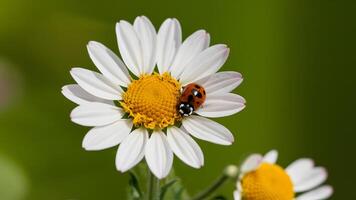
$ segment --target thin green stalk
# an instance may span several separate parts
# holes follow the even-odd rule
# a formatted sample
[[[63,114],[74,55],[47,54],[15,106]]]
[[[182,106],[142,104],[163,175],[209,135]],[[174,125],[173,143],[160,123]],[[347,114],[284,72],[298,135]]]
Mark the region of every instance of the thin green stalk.
[[[154,174],[148,169],[148,178],[149,176],[148,183],[148,191],[147,200],[159,200],[160,196],[160,183],[158,178],[156,178]]]
[[[202,200],[208,197],[212,194],[227,181],[227,180],[232,179],[232,180],[237,178],[239,170],[238,169],[235,165],[230,165],[226,167],[222,175],[221,175],[207,188],[199,193],[190,200]]]
[[[202,191],[192,198],[192,200],[202,200],[209,196],[223,184],[224,184],[226,180],[228,180],[229,177],[227,175],[223,174],[215,180],[209,187]]]

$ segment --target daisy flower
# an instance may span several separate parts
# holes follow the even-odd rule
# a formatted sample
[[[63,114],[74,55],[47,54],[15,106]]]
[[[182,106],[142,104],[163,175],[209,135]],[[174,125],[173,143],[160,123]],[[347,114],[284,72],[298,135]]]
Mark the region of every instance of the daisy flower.
[[[81,68],[73,68],[70,72],[77,84],[67,85],[62,88],[63,96],[80,105],[71,112],[71,120],[80,125],[94,127],[84,136],[83,147],[87,150],[102,150],[119,145],[116,158],[116,166],[119,171],[124,172],[136,165],[144,158],[153,174],[159,178],[164,178],[170,171],[173,161],[173,153],[185,163],[193,168],[200,168],[204,163],[204,157],[201,149],[191,136],[214,143],[224,145],[230,145],[234,140],[232,133],[222,125],[207,118],[212,118],[232,115],[242,110],[245,106],[245,100],[240,95],[229,93],[243,81],[240,73],[228,71],[217,73],[228,57],[229,49],[226,45],[218,44],[210,46],[210,35],[204,30],[196,31],[182,42],[182,35],[180,23],[175,19],[166,19],[157,32],[148,18],[143,15],[135,19],[133,25],[126,21],[121,21],[116,24],[116,32],[118,45],[122,60],[103,44],[92,41],[88,43],[87,47],[90,57],[100,73]],[[192,94],[184,95],[186,100],[184,105],[181,100],[187,88]]]
[[[275,149],[263,156],[259,154],[254,154],[248,157],[241,166],[241,174],[237,183],[237,189],[234,193],[234,200],[292,200],[320,200],[329,198],[333,192],[333,188],[329,185],[320,186],[327,178],[327,173],[324,167],[315,167],[313,160],[305,158],[296,160],[285,169],[278,165],[276,163],[278,157],[278,153]],[[303,194],[296,195],[296,193],[301,193]]]

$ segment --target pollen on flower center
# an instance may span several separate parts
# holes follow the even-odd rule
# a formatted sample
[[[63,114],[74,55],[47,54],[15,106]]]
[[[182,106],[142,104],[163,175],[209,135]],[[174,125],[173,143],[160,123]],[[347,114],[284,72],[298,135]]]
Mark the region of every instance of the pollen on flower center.
[[[181,117],[177,111],[177,106],[180,96],[180,86],[179,82],[167,73],[161,75],[157,74],[149,75],[142,75],[138,80],[134,80],[128,87],[127,91],[123,94],[123,99],[120,103],[126,112],[133,118],[133,122],[137,127],[142,125],[149,129],[164,128],[170,125],[174,125],[177,121],[181,120]]]
[[[242,182],[242,194],[243,200],[292,200],[294,197],[293,185],[289,176],[284,170],[284,169],[277,165],[273,164],[263,163],[257,170],[248,173],[243,177]]]

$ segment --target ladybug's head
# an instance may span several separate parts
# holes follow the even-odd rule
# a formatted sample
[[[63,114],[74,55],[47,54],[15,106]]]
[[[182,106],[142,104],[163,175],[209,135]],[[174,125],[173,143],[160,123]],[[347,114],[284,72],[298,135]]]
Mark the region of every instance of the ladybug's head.
[[[188,103],[180,103],[178,107],[179,113],[183,116],[190,116],[193,112],[194,111],[194,107]]]

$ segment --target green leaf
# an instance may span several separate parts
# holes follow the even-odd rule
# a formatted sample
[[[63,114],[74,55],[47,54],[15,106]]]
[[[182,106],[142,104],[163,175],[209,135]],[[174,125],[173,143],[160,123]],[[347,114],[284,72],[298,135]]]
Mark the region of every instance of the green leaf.
[[[165,189],[164,194],[161,193],[161,200],[165,200],[163,199],[170,200],[181,200],[190,199],[190,198],[185,188],[183,187],[182,182],[175,174],[173,169],[172,169],[169,175],[164,179],[162,188],[161,189],[161,190]]]
[[[130,176],[128,191],[128,195],[127,195],[129,200],[133,200],[144,199],[144,196],[145,198],[147,192],[146,190],[148,178],[147,176],[148,168],[145,162],[140,162],[137,166],[130,170],[129,174]]]
[[[143,199],[142,198],[142,192],[140,188],[138,180],[136,174],[132,171],[129,172],[130,177],[129,182],[129,190],[128,199],[135,200]]]
[[[177,189],[175,193],[173,198],[175,199],[173,200],[180,200],[184,198],[182,198],[184,195],[184,191],[186,190],[182,187],[181,187]]]
[[[164,197],[166,193],[167,189],[169,189],[172,185],[178,181],[178,179],[173,179],[169,180],[166,184],[161,187],[160,195],[160,199],[164,199]]]
[[[137,166],[130,170],[130,177],[127,198],[129,200],[141,200],[146,198],[147,192],[147,184],[149,180],[148,172],[149,168],[144,161],[138,164]],[[160,181],[161,190],[160,195],[160,200],[183,200],[190,199],[186,189],[183,186],[181,181],[175,174],[173,168],[169,175],[164,179]]]

